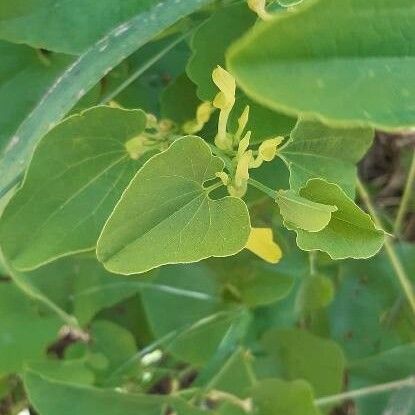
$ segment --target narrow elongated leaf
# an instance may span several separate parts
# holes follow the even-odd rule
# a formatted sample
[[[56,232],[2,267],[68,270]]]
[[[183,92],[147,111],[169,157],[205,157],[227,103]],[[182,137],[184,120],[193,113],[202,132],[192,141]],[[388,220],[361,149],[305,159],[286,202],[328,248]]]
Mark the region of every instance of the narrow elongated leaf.
[[[138,161],[131,158],[125,144],[142,133],[146,124],[146,115],[141,111],[129,111],[105,107],[98,107],[67,119],[48,134],[36,149],[24,182],[23,186],[7,206],[0,220],[0,239],[4,254],[16,269],[31,269],[64,255],[94,248],[101,229],[122,193],[139,166]],[[28,236],[27,229],[32,230]]]
[[[272,108],[291,114],[317,117],[338,125],[370,125],[389,130],[411,127],[415,124],[415,107],[412,102],[415,91],[415,62],[412,46],[415,41],[415,29],[412,23],[415,13],[412,0],[381,1],[377,0],[362,1],[358,0],[320,0],[316,1],[306,1],[291,12],[281,13],[269,21],[261,24],[236,43],[228,54],[228,65],[240,85],[251,97]]]
[[[279,156],[283,159],[290,171],[290,187],[295,190],[299,190],[310,178],[322,178],[339,185],[348,195],[353,196],[355,191],[356,173],[356,164],[364,155],[371,145],[373,140],[373,131],[369,128],[359,128],[347,129],[331,128],[318,122],[312,121],[300,120],[293,131],[287,144],[281,149]]]
[[[73,54],[79,54],[96,41],[109,30],[147,9],[157,1],[155,0],[103,0],[99,1],[91,0],[73,0],[69,2],[58,2],[54,0],[19,0],[18,4],[13,0],[3,0],[0,5],[0,38],[16,43],[25,43],[33,47],[46,49],[52,51]]]
[[[300,229],[296,229],[297,237],[297,243],[300,248],[307,251],[316,250],[320,250],[328,253],[333,259],[352,258],[367,258],[376,254],[382,246],[384,241],[384,232],[376,228],[369,215],[362,211],[342,190],[339,186],[320,179],[313,179],[308,181],[307,185],[300,191],[300,195],[305,198],[314,202],[323,204],[336,206],[338,210],[332,213],[330,222],[325,228],[318,232],[310,232]]]
[[[280,209],[280,212],[283,217],[286,226],[302,229],[311,232],[318,232],[325,228],[329,224],[333,212],[337,211],[337,207],[332,205],[328,205],[314,202],[302,197],[291,190],[277,191],[276,201]]]
[[[342,389],[345,361],[342,351],[338,345],[333,341],[320,338],[302,330],[292,329],[285,329],[283,330],[270,330],[264,335],[263,343],[268,353],[275,359],[281,376],[288,380],[302,379],[308,381],[313,387],[316,396],[323,396],[337,393]]]
[[[89,90],[107,73],[115,66],[166,28],[181,18],[193,12],[211,0],[190,0],[178,2],[174,0],[167,0],[161,7],[155,6],[144,12],[138,14],[127,22],[112,30],[93,46],[83,53],[75,62],[64,69],[54,83],[33,106],[30,112],[20,124],[8,140],[7,148],[0,157],[0,196],[9,189],[17,179],[26,166],[31,155],[36,145],[43,135],[49,131],[52,126],[63,118],[83,95]]]
[[[105,226],[98,242],[97,253],[99,260],[112,272],[124,274],[140,273],[165,264],[194,262],[212,256],[227,256],[235,254],[245,247],[250,231],[249,215],[245,204],[240,198],[228,197],[213,201],[202,183],[215,177],[215,173],[222,171],[224,166],[221,159],[212,155],[210,148],[201,138],[188,136],[175,141],[168,150],[150,159],[137,174],[128,187]]]
[[[88,415],[96,413],[102,415],[137,415],[137,413],[149,415],[160,415],[164,399],[158,396],[131,394],[84,386],[73,385],[55,381],[45,378],[34,372],[26,372],[24,379],[25,386],[30,401],[41,415],[55,415],[58,413],[62,415],[72,415],[75,413],[81,415]]]

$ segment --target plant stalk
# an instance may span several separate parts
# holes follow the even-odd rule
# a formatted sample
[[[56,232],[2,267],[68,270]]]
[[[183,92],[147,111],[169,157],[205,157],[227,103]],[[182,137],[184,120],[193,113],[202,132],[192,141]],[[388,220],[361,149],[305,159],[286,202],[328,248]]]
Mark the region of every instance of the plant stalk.
[[[398,279],[409,304],[414,314],[415,314],[415,296],[410,279],[409,279],[405,270],[395,250],[392,238],[388,235],[386,235],[384,245],[386,253],[388,256],[391,264]],[[364,203],[365,204],[375,223],[378,228],[383,229],[381,221],[366,189],[362,182],[358,178],[357,183],[357,188],[361,198]]]
[[[407,387],[415,387],[415,377],[413,376],[408,378],[392,382],[367,387],[330,396],[320,398],[315,400],[314,402],[316,406],[324,406],[340,402],[349,399],[354,399],[358,398],[382,393]]]
[[[394,226],[394,233],[397,237],[401,234],[403,222],[408,209],[409,203],[411,199],[413,190],[415,183],[415,149],[413,152],[412,160],[410,168],[406,182],[404,190],[397,214]]]

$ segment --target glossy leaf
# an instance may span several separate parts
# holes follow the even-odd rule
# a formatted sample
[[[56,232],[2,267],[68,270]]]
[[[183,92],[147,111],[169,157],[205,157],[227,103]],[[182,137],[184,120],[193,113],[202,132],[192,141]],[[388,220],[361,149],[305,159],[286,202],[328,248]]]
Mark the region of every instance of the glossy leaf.
[[[373,130],[366,128],[357,128],[347,129],[331,128],[319,122],[300,120],[292,132],[289,140],[278,154],[283,159],[290,171],[290,187],[295,190],[299,190],[310,178],[321,178],[339,185],[348,195],[353,196],[355,192],[356,172],[356,164],[364,155],[371,146],[373,139]]]
[[[332,213],[337,210],[337,206],[328,205],[314,202],[300,196],[292,190],[282,190],[277,192],[276,201],[280,209],[280,212],[284,219],[285,225],[290,228],[298,228],[310,232],[318,232],[324,229],[329,223],[332,217]]]
[[[188,136],[175,141],[168,150],[150,159],[135,176],[107,222],[99,239],[97,249],[98,259],[112,272],[124,274],[140,273],[165,264],[194,262],[212,256],[228,256],[239,252],[246,244],[250,230],[249,216],[245,203],[240,199],[228,196],[218,200],[212,200],[202,183],[215,177],[215,173],[222,171],[223,161],[212,154],[206,143],[201,138]],[[154,251],[154,241],[159,247]]]
[[[268,330],[263,339],[263,343],[266,350],[275,360],[281,376],[288,380],[304,379],[312,385],[316,396],[324,396],[338,393],[342,389],[345,364],[345,360],[341,349],[335,342],[315,336],[305,331],[296,329]]]
[[[318,118],[337,125],[369,125],[388,130],[412,127],[415,123],[415,110],[412,105],[414,63],[411,57],[411,49],[407,47],[415,41],[415,31],[410,21],[414,13],[412,0],[402,0],[390,2],[348,0],[340,2],[336,0],[306,1],[291,12],[279,14],[269,21],[263,23],[250,32],[233,46],[228,55],[228,66],[240,85],[252,98],[276,110],[290,114]]]
[[[185,16],[195,11],[210,0],[191,0],[179,2],[175,0],[167,0],[162,7],[154,6],[145,12],[139,13],[127,22],[109,32],[94,45],[83,53],[76,61],[65,67],[51,87],[45,91],[33,105],[28,115],[23,119],[14,132],[7,140],[7,146],[0,158],[0,195],[10,189],[17,181],[26,166],[33,151],[40,139],[73,108],[82,96],[113,68],[159,33]]]
[[[307,251],[320,250],[329,254],[332,259],[340,259],[349,257],[354,258],[367,258],[376,254],[382,247],[384,240],[384,232],[376,228],[370,216],[361,210],[338,186],[319,179],[311,179],[307,184],[300,192],[301,196],[314,202],[338,207],[336,211],[332,213],[332,217],[329,223],[325,228],[318,232],[308,232],[300,229],[296,229],[297,237],[297,243],[300,248]]]
[[[42,141],[35,152],[25,179],[23,186],[8,205],[0,221],[0,236],[4,253],[15,268],[27,270],[35,268],[58,257],[94,248],[102,226],[140,164],[128,155],[126,143],[142,133],[146,124],[146,115],[141,111],[129,111],[104,107],[98,107],[69,118],[52,130]],[[30,235],[27,234],[27,228],[31,229]]]

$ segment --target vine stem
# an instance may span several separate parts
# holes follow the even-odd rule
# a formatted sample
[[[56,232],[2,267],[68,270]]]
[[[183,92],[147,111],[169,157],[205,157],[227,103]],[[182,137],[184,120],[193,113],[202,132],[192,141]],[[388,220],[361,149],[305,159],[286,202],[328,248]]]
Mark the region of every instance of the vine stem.
[[[397,214],[394,226],[394,234],[398,236],[401,234],[402,225],[407,211],[409,203],[411,199],[413,189],[415,182],[415,149],[413,152],[412,160],[410,168],[406,182],[404,190]]]
[[[407,378],[392,382],[381,384],[346,392],[317,399],[314,402],[316,406],[324,406],[332,404],[349,399],[354,399],[358,398],[382,393],[407,387],[415,387],[415,377],[414,376]]]
[[[411,282],[395,250],[392,238],[388,235],[386,235],[384,247],[392,266],[410,306],[415,315],[415,297]],[[366,189],[362,182],[358,178],[357,183],[357,188],[361,198],[364,203],[365,204],[375,223],[378,228],[383,229],[381,221]]]

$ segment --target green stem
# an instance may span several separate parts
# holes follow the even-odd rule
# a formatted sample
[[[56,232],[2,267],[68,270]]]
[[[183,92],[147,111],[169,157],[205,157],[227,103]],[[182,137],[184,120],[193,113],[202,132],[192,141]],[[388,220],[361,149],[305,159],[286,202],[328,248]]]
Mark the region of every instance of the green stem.
[[[409,203],[411,199],[413,189],[415,182],[415,150],[414,150],[411,164],[404,190],[398,211],[394,226],[394,234],[398,236],[401,234],[402,227],[405,216],[407,212]]]
[[[392,238],[388,235],[386,235],[384,245],[386,253],[388,256],[391,264],[398,279],[409,304],[415,315],[415,297],[410,279],[409,279],[403,266],[395,250]],[[357,188],[361,198],[372,217],[377,227],[381,229],[383,228],[381,221],[366,189],[360,180],[357,180]]]
[[[276,191],[272,189],[258,181],[252,178],[249,178],[248,181],[249,184],[266,194],[274,200],[275,200],[276,196]]]
[[[383,393],[394,390],[400,389],[406,387],[415,387],[415,377],[411,377],[404,379],[400,380],[383,384],[371,386],[330,396],[320,398],[315,400],[314,402],[316,406],[324,406],[337,403],[346,400],[350,399],[354,399],[377,394]]]

